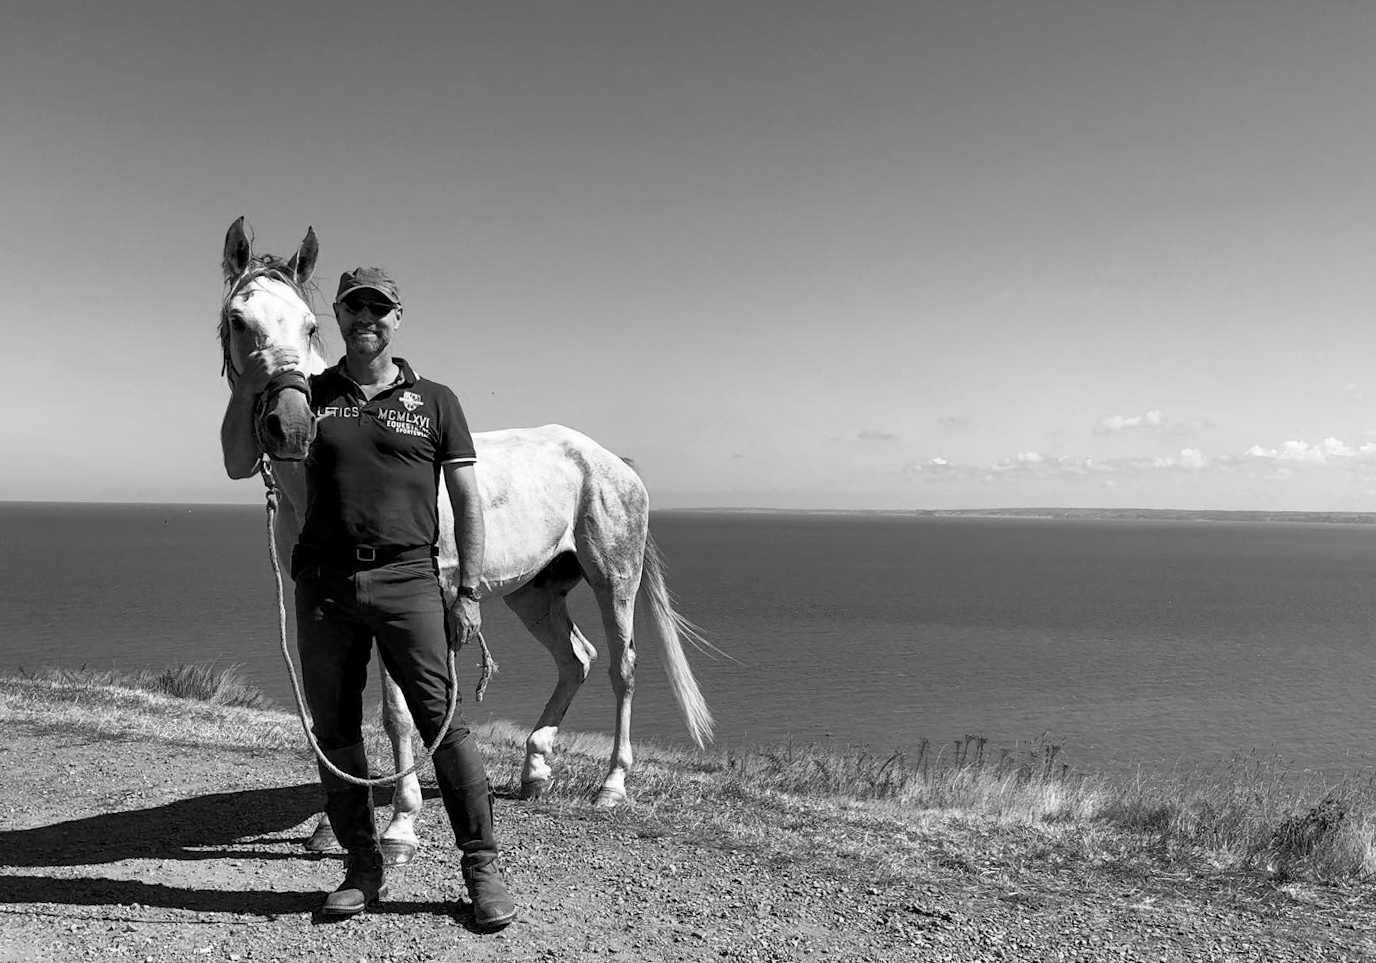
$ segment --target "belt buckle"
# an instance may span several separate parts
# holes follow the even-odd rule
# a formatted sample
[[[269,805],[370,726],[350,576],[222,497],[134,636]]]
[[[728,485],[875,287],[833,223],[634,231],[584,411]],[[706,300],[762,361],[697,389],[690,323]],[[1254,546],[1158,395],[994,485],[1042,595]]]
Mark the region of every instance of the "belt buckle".
[[[355,557],[358,562],[372,562],[376,561],[377,555],[376,548],[371,546],[359,546],[355,548]]]

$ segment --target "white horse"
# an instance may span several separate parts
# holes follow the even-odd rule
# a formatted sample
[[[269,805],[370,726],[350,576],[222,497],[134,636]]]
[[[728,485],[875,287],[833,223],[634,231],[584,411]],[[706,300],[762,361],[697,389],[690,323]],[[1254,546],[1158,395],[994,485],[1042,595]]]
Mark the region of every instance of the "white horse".
[[[669,681],[692,738],[700,747],[712,737],[713,720],[682,650],[681,638],[703,648],[711,645],[672,607],[658,551],[648,531],[648,495],[640,478],[628,464],[586,436],[560,425],[474,433],[486,535],[481,591],[487,596],[500,596],[554,658],[559,680],[528,740],[521,776],[521,797],[538,798],[553,782],[550,760],[561,721],[589,671],[595,650],[570,617],[565,596],[581,580],[587,580],[599,605],[610,654],[609,673],[616,700],[614,741],[608,771],[595,798],[598,805],[614,806],[626,800],[625,778],[633,763],[630,730],[636,652],[633,637],[633,612],[637,596],[645,599],[662,642]],[[298,538],[306,504],[303,460],[314,435],[314,418],[304,377],[327,367],[307,289],[319,248],[313,228],[289,260],[254,254],[241,216],[228,229],[222,257],[226,289],[218,324],[225,374],[232,388],[250,352],[272,344],[296,348],[302,371],[274,381],[257,400],[253,428],[257,446],[271,461],[282,492],[275,530],[277,550],[286,559]],[[413,820],[421,807],[421,793],[414,773],[400,781],[393,796],[393,817],[381,840],[390,862],[408,861],[418,846]],[[399,772],[412,764],[414,727],[398,688],[383,670],[383,718]],[[447,604],[454,602],[457,558],[450,504],[441,480],[438,548],[441,584]],[[325,848],[333,837],[323,816],[312,848]]]

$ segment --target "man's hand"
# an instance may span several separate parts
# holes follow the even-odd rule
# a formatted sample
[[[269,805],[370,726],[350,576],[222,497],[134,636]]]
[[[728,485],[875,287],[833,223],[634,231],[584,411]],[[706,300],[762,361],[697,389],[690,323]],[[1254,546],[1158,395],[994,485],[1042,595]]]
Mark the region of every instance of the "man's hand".
[[[451,610],[456,630],[455,635],[455,644],[460,647],[476,640],[481,629],[482,623],[480,604],[478,600],[465,596],[458,596]]]
[[[254,351],[249,355],[235,387],[253,398],[266,389],[272,378],[283,371],[299,369],[300,365],[299,355],[295,348],[288,346],[270,345]]]
[[[443,477],[454,515],[454,532],[458,558],[458,568],[455,577],[456,588],[462,593],[465,585],[476,592],[480,588],[483,569],[485,541],[485,526],[475,468],[473,464],[459,465],[450,463],[442,466]],[[458,643],[462,644],[475,639],[481,627],[481,615],[477,599],[460,593],[452,609]]]
[[[257,397],[263,392],[273,377],[281,371],[300,368],[298,352],[294,348],[281,346],[268,346],[251,353],[245,361],[244,369],[237,376],[221,426],[221,441],[225,467],[229,478],[247,478],[256,472],[260,455],[253,429],[254,409]]]

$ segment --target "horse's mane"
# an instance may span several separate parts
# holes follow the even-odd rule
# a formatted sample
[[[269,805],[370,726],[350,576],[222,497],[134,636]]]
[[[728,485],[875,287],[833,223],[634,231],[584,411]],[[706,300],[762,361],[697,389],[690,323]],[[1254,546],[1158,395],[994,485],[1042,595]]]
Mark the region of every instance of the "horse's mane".
[[[311,280],[302,285],[296,281],[288,259],[269,254],[252,256],[242,272],[235,277],[226,280],[218,327],[218,335],[222,352],[222,362],[221,375],[228,377],[232,388],[236,375],[231,364],[229,306],[235,295],[243,288],[257,279],[265,278],[284,283],[296,293],[314,314],[320,316],[315,307],[319,287]],[[324,342],[317,329],[310,339],[314,348],[324,355]]]

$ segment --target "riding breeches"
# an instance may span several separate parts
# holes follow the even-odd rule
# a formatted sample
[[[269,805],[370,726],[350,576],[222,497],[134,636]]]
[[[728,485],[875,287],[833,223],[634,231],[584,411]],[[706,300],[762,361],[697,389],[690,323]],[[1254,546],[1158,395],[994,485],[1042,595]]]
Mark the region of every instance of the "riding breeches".
[[[363,693],[374,639],[386,669],[399,686],[424,743],[431,745],[447,714],[450,691],[446,612],[433,559],[424,558],[353,571],[312,564],[302,565],[295,575],[298,644],[305,695],[313,718],[313,732],[325,751],[351,746],[362,740]],[[468,735],[455,680],[456,711],[444,744],[450,744]]]

